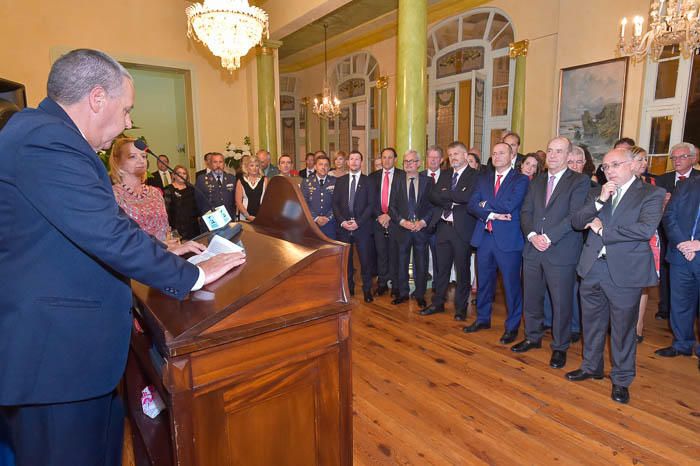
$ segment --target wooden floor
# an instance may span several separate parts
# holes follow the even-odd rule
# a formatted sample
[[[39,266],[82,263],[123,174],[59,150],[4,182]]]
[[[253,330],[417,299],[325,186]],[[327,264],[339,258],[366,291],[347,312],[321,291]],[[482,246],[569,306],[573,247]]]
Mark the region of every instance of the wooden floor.
[[[695,358],[683,357],[664,359],[653,355],[655,349],[671,344],[671,334],[665,321],[654,321],[656,302],[652,294],[646,318],[645,339],[638,349],[638,374],[631,388],[631,404],[624,406],[610,400],[610,379],[572,383],[564,379],[564,372],[579,368],[582,346],[578,342],[569,349],[567,366],[562,370],[551,369],[548,364],[550,355],[548,334],[541,349],[518,355],[498,343],[503,328],[504,306],[499,292],[492,329],[468,335],[461,331],[463,324],[453,320],[450,312],[430,317],[419,316],[415,301],[393,307],[385,295],[371,304],[358,303],[353,313],[352,346],[353,357],[354,465],[426,465],[517,464],[540,465],[666,464],[679,465],[700,464],[700,375]],[[124,466],[133,464],[126,440]]]
[[[541,349],[518,355],[497,342],[503,332],[504,306],[499,293],[492,329],[468,335],[461,331],[463,324],[453,320],[450,312],[429,317],[420,316],[415,302],[393,307],[385,295],[369,305],[358,304],[353,315],[354,465],[366,465],[567,464],[672,464],[677,465],[700,464],[700,376],[697,359],[686,357],[666,359],[654,355],[654,349],[671,344],[671,334],[664,321],[653,320],[657,302],[651,297],[646,318],[645,340],[638,348],[638,374],[630,389],[631,401],[627,406],[610,400],[611,383],[609,379],[571,383],[564,378],[564,372],[580,367],[582,347],[580,341],[569,348],[567,367],[559,370],[551,369],[548,364],[551,353],[548,334]]]

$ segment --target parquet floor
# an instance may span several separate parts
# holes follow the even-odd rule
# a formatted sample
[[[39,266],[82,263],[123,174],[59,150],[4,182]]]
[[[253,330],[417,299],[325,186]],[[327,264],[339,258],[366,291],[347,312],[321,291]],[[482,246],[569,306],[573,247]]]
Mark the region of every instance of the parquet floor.
[[[671,336],[666,321],[654,321],[655,295],[651,297],[646,318],[645,340],[638,348],[638,374],[631,388],[631,404],[621,405],[610,400],[611,383],[609,379],[571,383],[564,378],[564,372],[580,367],[582,345],[579,341],[569,349],[567,366],[559,371],[549,368],[549,336],[545,337],[543,348],[518,355],[498,343],[503,330],[504,306],[499,292],[491,329],[468,335],[461,331],[463,324],[453,320],[450,312],[428,317],[419,316],[415,301],[393,307],[385,295],[369,305],[358,304],[353,313],[354,464],[358,466],[370,465],[573,464],[700,464],[700,376],[697,359],[686,357],[666,359],[654,355],[654,349],[670,344]]]

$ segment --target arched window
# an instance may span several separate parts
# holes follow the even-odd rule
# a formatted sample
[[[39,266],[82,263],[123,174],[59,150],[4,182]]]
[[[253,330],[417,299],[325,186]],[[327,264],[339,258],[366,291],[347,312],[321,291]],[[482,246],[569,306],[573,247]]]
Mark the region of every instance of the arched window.
[[[304,141],[303,134],[298,134],[305,130],[305,115],[300,114],[305,110],[304,106],[297,106],[295,92],[298,78],[291,76],[280,75],[280,111],[281,133],[281,149],[279,154],[273,154],[278,157],[283,154],[291,155],[297,166],[299,162],[297,154],[304,154],[305,148],[301,147]],[[299,116],[297,113],[297,108],[301,109]]]
[[[377,60],[367,52],[359,52],[340,59],[334,66],[331,75],[331,85],[336,89],[336,94],[341,101],[341,115],[334,121],[329,121],[329,153],[333,154],[340,149],[346,152],[357,149],[365,155],[367,166],[379,149],[378,144],[378,95],[376,85],[379,74],[379,68]]]
[[[453,140],[461,140],[469,147],[474,146],[485,152],[489,151],[493,141],[500,138],[502,131],[510,127],[514,73],[514,65],[508,57],[508,46],[514,39],[513,25],[504,13],[494,8],[482,8],[468,11],[463,14],[449,18],[433,26],[428,32],[427,63],[429,77],[428,142],[446,147]]]

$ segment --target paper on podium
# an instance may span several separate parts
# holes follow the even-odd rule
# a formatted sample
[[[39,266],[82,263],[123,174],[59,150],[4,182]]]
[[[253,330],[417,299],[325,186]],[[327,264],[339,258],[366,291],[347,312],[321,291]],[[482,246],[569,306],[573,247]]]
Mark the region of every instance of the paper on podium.
[[[241,252],[245,250],[236,244],[220,236],[216,235],[212,237],[206,250],[199,255],[195,255],[189,258],[188,262],[196,265],[217,255],[224,253]]]

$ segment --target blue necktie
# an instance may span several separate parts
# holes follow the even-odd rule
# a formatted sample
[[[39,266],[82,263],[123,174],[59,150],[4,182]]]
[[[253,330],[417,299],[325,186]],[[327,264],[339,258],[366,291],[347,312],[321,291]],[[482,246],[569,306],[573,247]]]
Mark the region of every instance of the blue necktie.
[[[456,172],[455,172],[452,177],[451,186],[451,190],[453,191],[456,189],[458,180],[459,178],[459,174]]]

